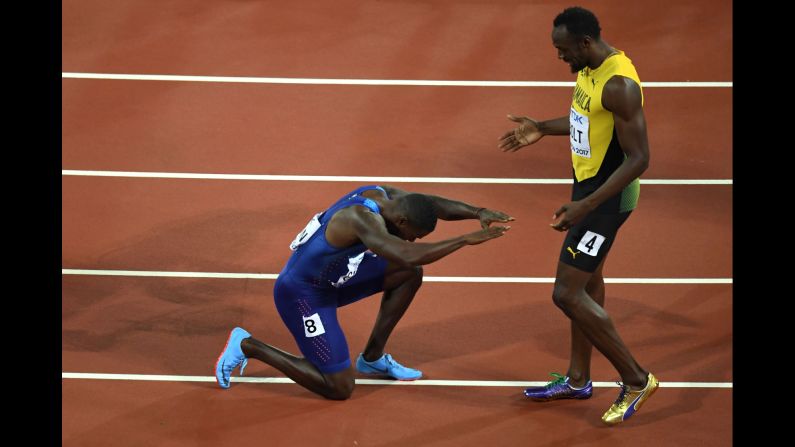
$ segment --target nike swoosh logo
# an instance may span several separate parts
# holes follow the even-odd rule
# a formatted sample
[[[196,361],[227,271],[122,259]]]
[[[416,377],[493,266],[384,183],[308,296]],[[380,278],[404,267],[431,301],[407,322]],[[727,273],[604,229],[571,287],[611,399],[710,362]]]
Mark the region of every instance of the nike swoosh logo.
[[[383,368],[385,369],[378,368],[371,365],[366,365],[368,364],[364,365],[374,372],[371,372],[371,374],[384,374],[388,373],[388,368]]]

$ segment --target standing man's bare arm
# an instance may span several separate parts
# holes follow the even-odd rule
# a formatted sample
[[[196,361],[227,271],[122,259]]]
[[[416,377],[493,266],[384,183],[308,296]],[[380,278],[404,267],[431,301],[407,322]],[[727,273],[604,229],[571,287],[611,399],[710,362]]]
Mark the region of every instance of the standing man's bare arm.
[[[567,116],[545,121],[537,121],[528,117],[516,117],[508,115],[509,119],[520,124],[517,128],[508,131],[500,137],[498,147],[504,152],[514,152],[523,147],[532,144],[536,142],[546,135],[568,135],[570,131],[569,124],[569,117]]]

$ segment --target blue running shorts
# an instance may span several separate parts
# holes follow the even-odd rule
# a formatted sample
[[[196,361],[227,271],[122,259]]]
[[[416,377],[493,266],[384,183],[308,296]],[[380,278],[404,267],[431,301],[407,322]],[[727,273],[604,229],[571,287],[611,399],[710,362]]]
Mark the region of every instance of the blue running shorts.
[[[290,272],[281,272],[274,285],[274,302],[281,318],[293,336],[303,356],[317,367],[323,374],[332,374],[349,368],[351,364],[350,356],[346,339],[337,319],[337,308],[357,301],[383,291],[387,261],[367,251],[355,274],[341,287],[318,288],[291,278]]]

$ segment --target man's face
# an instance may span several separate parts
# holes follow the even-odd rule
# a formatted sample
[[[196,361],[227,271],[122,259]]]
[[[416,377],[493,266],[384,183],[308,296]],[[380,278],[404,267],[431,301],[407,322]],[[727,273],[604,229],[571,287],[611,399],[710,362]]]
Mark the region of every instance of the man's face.
[[[407,241],[413,242],[417,239],[421,239],[429,234],[429,232],[417,229],[407,221],[405,223],[398,226],[398,229],[400,233],[398,236]]]
[[[558,52],[558,58],[570,65],[571,73],[576,73],[583,69],[587,66],[587,50],[588,43],[587,38],[579,40],[570,34],[564,24],[553,28],[552,35],[552,42]]]
[[[401,216],[396,223],[387,221],[387,228],[390,233],[404,240],[413,242],[417,239],[421,239],[429,234],[429,232],[418,229],[405,218]]]

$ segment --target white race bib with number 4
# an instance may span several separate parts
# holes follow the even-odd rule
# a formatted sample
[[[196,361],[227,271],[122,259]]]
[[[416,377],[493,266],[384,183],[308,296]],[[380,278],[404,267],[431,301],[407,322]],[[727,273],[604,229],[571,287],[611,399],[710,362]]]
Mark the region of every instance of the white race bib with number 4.
[[[299,246],[303,244],[319,229],[321,225],[319,221],[319,216],[323,213],[318,213],[313,217],[307,225],[295,238],[290,245],[290,250],[295,251]]]
[[[589,140],[589,121],[588,117],[579,113],[572,107],[570,110],[570,143],[572,152],[578,156],[585,158],[591,158],[591,150]]]
[[[316,313],[308,317],[302,317],[304,326],[305,336],[309,338],[314,337],[321,335],[325,333],[324,327],[318,313]]]
[[[605,240],[605,237],[599,234],[589,231],[584,235],[581,239],[576,249],[590,256],[596,256],[601,246]]]

